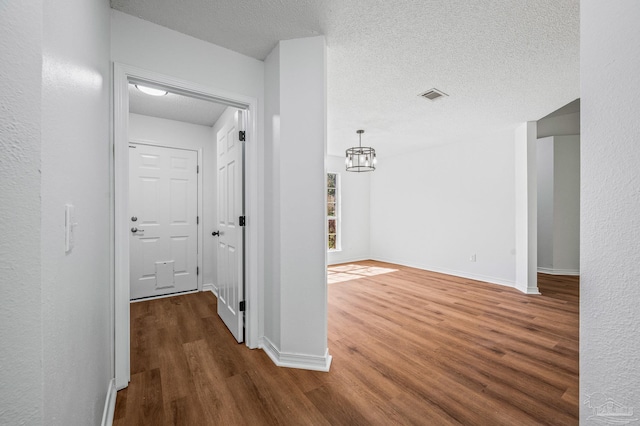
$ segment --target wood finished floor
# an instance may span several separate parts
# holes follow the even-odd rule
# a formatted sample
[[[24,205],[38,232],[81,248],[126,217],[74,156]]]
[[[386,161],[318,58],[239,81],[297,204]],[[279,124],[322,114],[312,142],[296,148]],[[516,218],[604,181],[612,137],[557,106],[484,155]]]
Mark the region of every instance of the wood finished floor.
[[[340,281],[329,285],[329,349],[334,359],[329,374],[275,367],[265,353],[236,343],[215,313],[216,299],[211,293],[199,293],[131,304],[131,382],[128,388],[118,391],[114,425],[379,425],[402,424],[431,425],[497,425],[578,424],[578,310],[579,288],[577,277],[539,275],[540,296],[526,296],[510,288],[399,266],[369,261],[350,266],[342,265],[329,274]]]

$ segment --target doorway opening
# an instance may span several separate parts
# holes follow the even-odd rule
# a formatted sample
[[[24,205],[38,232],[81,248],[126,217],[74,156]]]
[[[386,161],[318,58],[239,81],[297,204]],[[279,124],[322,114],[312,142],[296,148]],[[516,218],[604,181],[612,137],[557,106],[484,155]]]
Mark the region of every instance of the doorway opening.
[[[152,72],[120,64],[114,64],[114,142],[112,154],[112,244],[113,276],[114,370],[117,390],[126,387],[130,379],[130,317],[129,308],[130,298],[140,295],[132,291],[132,261],[131,241],[137,241],[140,234],[150,233],[154,219],[144,219],[132,213],[131,195],[145,197],[131,189],[130,150],[143,148],[154,151],[141,157],[142,169],[154,168],[153,164],[143,164],[165,155],[176,169],[193,167],[194,158],[197,172],[196,184],[187,189],[189,179],[181,175],[172,181],[167,177],[165,192],[175,189],[176,200],[163,199],[166,208],[173,211],[169,221],[190,226],[194,238],[184,238],[188,232],[181,230],[164,252],[174,252],[171,256],[162,254],[156,259],[146,261],[147,270],[139,275],[148,277],[148,287],[161,293],[164,288],[173,293],[177,280],[191,274],[190,283],[177,291],[212,290],[230,295],[229,282],[241,287],[237,295],[223,299],[236,311],[236,329],[240,323],[240,332],[247,330],[240,339],[235,332],[234,337],[251,348],[258,347],[257,272],[257,227],[250,225],[258,223],[256,117],[257,99],[227,92]],[[135,84],[168,92],[185,98],[219,104],[224,112],[220,115],[235,121],[236,139],[221,143],[219,135],[228,131],[229,126],[212,126],[209,150],[168,141],[168,123],[162,130],[158,125],[163,118],[135,115],[130,109],[130,93]],[[213,258],[221,245],[219,236],[230,234],[229,222],[239,229],[234,235],[239,244],[225,240],[224,247],[233,251],[237,268],[220,279],[203,280],[203,266],[207,265],[211,275]],[[221,191],[221,181],[229,182],[229,175],[234,175],[232,195],[225,191],[225,197],[233,202],[233,207],[225,206],[224,211],[203,209],[206,199]],[[218,168],[221,149],[231,147],[233,142],[241,147],[236,156],[222,168]],[[173,161],[165,149],[182,149],[194,154],[176,156]],[[135,136],[129,132],[135,127],[137,132],[144,128],[157,134],[151,137]],[[185,210],[194,187],[200,201]],[[213,191],[204,192],[202,187],[215,181]],[[153,187],[160,180],[147,179],[147,186]],[[207,238],[215,250],[205,250]],[[141,297],[162,296],[159,294],[148,294]],[[151,194],[157,194],[159,188],[151,189]],[[145,203],[153,202],[153,197],[147,197]],[[216,272],[225,269],[216,264]],[[208,215],[210,222],[206,225],[204,219]],[[150,121],[155,121],[155,126],[148,126]],[[178,250],[182,257],[174,255]],[[210,258],[205,260],[208,251]]]
[[[577,99],[537,121],[536,161],[537,187],[537,272],[552,275],[562,275],[579,276],[580,262],[580,99]]]

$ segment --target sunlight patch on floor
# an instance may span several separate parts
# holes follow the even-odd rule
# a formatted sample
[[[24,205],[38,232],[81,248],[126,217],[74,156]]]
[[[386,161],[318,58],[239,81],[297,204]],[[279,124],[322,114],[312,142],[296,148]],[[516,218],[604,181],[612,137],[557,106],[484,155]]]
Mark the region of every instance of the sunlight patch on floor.
[[[351,264],[346,264],[344,265],[329,266],[327,270],[328,274],[327,282],[330,284],[358,279],[378,275],[399,271],[397,269]]]

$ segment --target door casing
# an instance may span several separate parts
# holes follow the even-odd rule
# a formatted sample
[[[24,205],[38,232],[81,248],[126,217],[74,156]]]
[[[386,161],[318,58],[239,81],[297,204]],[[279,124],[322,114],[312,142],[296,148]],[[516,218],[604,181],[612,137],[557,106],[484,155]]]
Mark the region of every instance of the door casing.
[[[245,214],[247,218],[247,225],[245,229],[245,257],[246,309],[245,313],[246,345],[251,348],[256,348],[259,344],[258,328],[261,322],[259,318],[258,279],[258,227],[260,212],[258,201],[258,145],[257,120],[258,102],[255,98],[202,85],[143,69],[114,62],[113,73],[113,144],[110,150],[111,178],[111,262],[112,266],[111,275],[113,303],[111,312],[113,328],[113,371],[117,390],[127,387],[130,380],[130,358],[129,271],[129,234],[128,223],[129,197],[128,130],[129,108],[128,83],[140,83],[148,86],[166,89],[176,93],[216,102],[246,110],[245,175]]]

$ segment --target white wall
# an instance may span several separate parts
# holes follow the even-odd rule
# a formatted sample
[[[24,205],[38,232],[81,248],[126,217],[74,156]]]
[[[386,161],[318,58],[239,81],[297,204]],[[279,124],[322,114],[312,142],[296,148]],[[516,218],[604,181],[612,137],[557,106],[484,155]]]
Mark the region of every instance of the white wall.
[[[553,269],[553,263],[554,211],[554,148],[553,137],[542,138],[537,140],[537,205],[538,211],[537,217],[538,271],[548,271]]]
[[[640,294],[638,287],[640,272],[639,252],[640,230],[640,167],[640,125],[638,119],[640,108],[640,81],[638,77],[640,66],[640,27],[637,22],[640,15],[640,2],[629,0],[610,2],[587,0],[581,2],[581,214],[580,387],[580,419],[586,424],[594,413],[589,404],[582,403],[596,393],[633,409],[636,417],[640,401],[640,364],[637,357],[640,352]]]
[[[514,157],[513,134],[507,131],[488,141],[470,141],[465,143],[444,145],[408,155],[382,159],[371,176],[371,256],[375,259],[502,284],[513,285],[515,268],[513,252],[515,239],[514,228]],[[476,254],[476,262],[469,261],[472,254]]]
[[[156,145],[197,150],[202,150],[201,168],[202,186],[201,190],[203,199],[201,225],[203,240],[203,264],[200,265],[203,285],[211,284],[215,285],[216,281],[215,271],[217,262],[215,248],[215,240],[210,233],[216,229],[216,195],[217,185],[215,133],[211,127],[136,114],[129,114],[129,135],[131,140],[149,142]]]
[[[571,274],[579,274],[580,240],[580,138],[577,134],[572,136],[554,136],[554,196],[553,268],[556,273]]]
[[[560,274],[579,274],[579,254],[580,180],[580,139],[578,135],[571,136],[556,136],[538,139],[537,143],[538,221],[538,271],[543,273]]]
[[[42,263],[42,308],[43,416],[45,424],[54,425],[98,424],[101,418],[108,386],[112,376],[112,338],[110,264],[109,134],[110,88],[109,39],[110,15],[108,2],[102,1],[67,0],[44,2],[42,88],[42,150],[41,163],[42,185],[41,249]],[[75,246],[69,254],[64,252],[64,203],[74,204],[76,213]]]
[[[0,98],[0,233],[0,342],[0,424],[7,425],[27,424],[41,424],[43,416],[42,371],[41,255],[40,250],[41,226],[41,181],[40,177],[41,141],[42,25],[42,0],[27,2],[4,2],[0,8]]]
[[[264,160],[265,168],[264,183],[265,191],[268,195],[265,199],[265,223],[270,225],[265,227],[264,278],[264,327],[261,335],[266,336],[276,348],[280,348],[280,264],[279,260],[280,246],[280,188],[280,62],[280,48],[278,44],[265,59],[265,141]]]
[[[115,10],[111,10],[111,57],[113,61],[146,69],[191,82],[257,98],[262,109],[263,95],[263,77],[264,66],[263,62],[218,46],[183,34]]]
[[[573,113],[556,116],[547,117],[537,121],[537,138],[543,138],[553,136],[575,135],[580,134],[580,112]]]
[[[289,354],[303,354],[322,358],[326,356],[327,345],[326,230],[324,207],[326,203],[326,170],[324,162],[326,155],[326,48],[324,37],[280,41],[280,167],[279,173],[280,195],[280,225],[281,319],[281,352]]]
[[[515,257],[515,287],[526,294],[538,294],[537,279],[537,139],[535,122],[525,122],[516,128],[514,135],[515,167]]]
[[[328,368],[330,361],[327,348],[326,237],[326,166],[326,47],[324,37],[309,38],[282,41],[266,62],[267,100],[266,114],[271,123],[268,127],[271,131],[265,135],[266,147],[272,161],[264,165],[271,187],[265,187],[265,193],[272,196],[265,201],[265,210],[270,212],[272,222],[265,225],[278,230],[275,247],[278,251],[273,254],[273,262],[279,265],[279,270],[271,271],[275,274],[265,281],[265,293],[279,294],[279,300],[271,299],[265,306],[265,311],[272,310],[277,318],[265,315],[265,336],[266,350],[275,362],[285,365],[322,369]],[[279,342],[277,333],[272,332],[275,327],[279,328]]]
[[[339,173],[340,189],[341,197],[339,201],[340,211],[341,250],[328,252],[328,265],[370,259],[370,185],[371,173],[358,173],[346,172],[344,157],[340,156],[327,156],[327,172]]]

